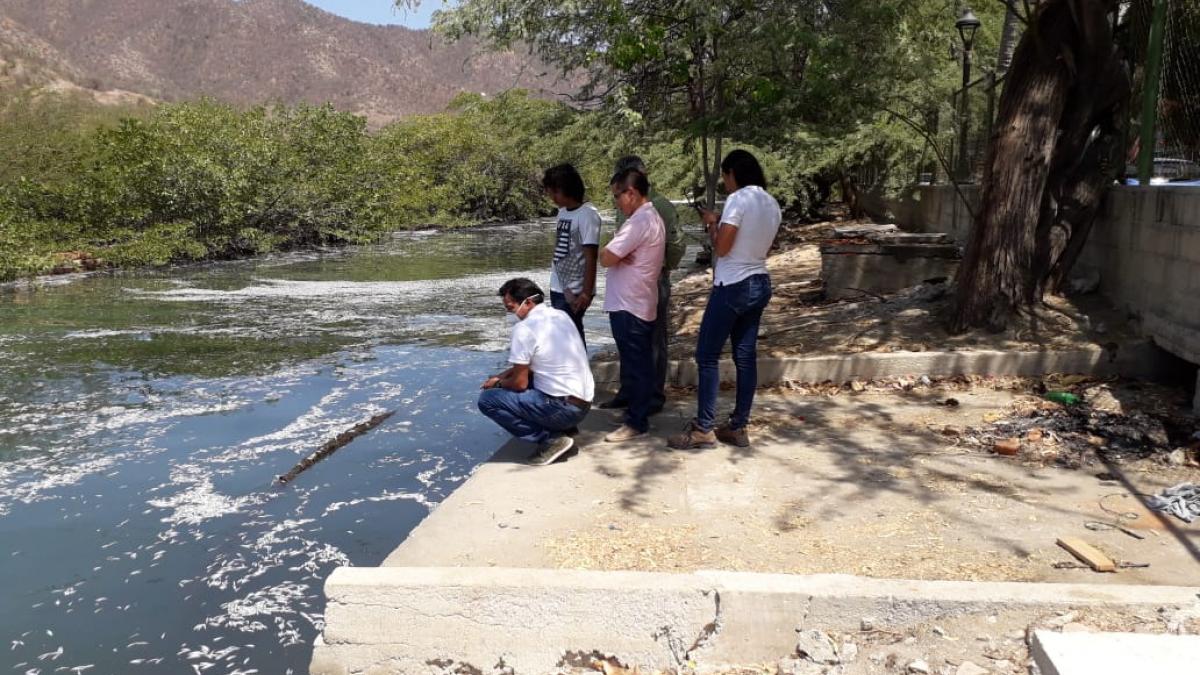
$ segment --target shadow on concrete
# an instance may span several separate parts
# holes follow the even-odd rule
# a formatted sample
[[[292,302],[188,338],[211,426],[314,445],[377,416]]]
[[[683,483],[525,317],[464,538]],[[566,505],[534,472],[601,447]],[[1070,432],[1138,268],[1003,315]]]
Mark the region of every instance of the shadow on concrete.
[[[1039,509],[1039,513],[1057,514],[1082,528],[1087,518],[1081,506],[1082,490],[1057,479],[1053,472],[1067,469],[1024,464],[1016,460],[955,447],[954,440],[927,428],[898,420],[895,406],[920,407],[946,424],[968,424],[960,411],[943,404],[953,394],[928,388],[887,394],[897,406],[850,396],[848,404],[817,396],[776,397],[759,395],[754,417],[781,419],[753,436],[750,448],[721,448],[731,468],[752,460],[773,462],[778,470],[797,477],[796,499],[781,502],[775,524],[785,531],[795,512],[803,511],[827,519],[851,509],[869,510],[880,496],[893,493],[932,510],[948,522],[978,528],[978,524],[963,517],[963,493],[994,495]],[[694,398],[674,401],[668,412],[655,419],[653,438],[639,441],[636,451],[638,461],[628,482],[620,488],[620,507],[628,513],[649,519],[655,517],[642,498],[654,483],[672,478],[686,469],[688,456],[713,451],[706,449],[676,451],[666,448],[665,436],[683,427],[694,411]],[[1020,556],[1030,556],[1034,549],[1020,523],[1007,521],[1001,514],[992,530],[976,533],[999,549]],[[1171,533],[1195,561],[1200,561],[1200,532],[1188,532],[1160,517],[1164,530]],[[786,459],[778,453],[761,453],[758,447],[784,444],[822,454],[822,462],[805,463],[802,452],[799,459]],[[1140,496],[1137,487],[1116,463],[1105,462],[1109,472],[1118,477],[1126,493]],[[979,462],[1000,464],[1008,478],[1016,477],[1016,485],[979,468]],[[732,406],[731,391],[724,390],[719,403],[719,418]],[[931,479],[953,488],[935,491],[924,486]],[[925,461],[933,456],[945,460],[935,467]]]

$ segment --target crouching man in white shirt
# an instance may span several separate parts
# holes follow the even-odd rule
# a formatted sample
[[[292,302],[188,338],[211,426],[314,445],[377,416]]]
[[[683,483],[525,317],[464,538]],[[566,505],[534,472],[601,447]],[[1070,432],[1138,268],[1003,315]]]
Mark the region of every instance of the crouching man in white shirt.
[[[484,381],[478,403],[480,411],[516,437],[539,446],[528,462],[539,466],[551,464],[574,447],[573,434],[590,409],[594,394],[594,382],[583,341],[572,319],[564,312],[543,304],[544,297],[540,288],[528,278],[516,278],[506,282],[498,291],[506,310],[516,315],[518,322],[512,331],[509,360],[513,367]]]

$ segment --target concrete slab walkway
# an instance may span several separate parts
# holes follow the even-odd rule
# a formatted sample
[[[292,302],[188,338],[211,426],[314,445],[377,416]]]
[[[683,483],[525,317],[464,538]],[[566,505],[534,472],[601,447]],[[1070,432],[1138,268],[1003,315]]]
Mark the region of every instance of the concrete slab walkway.
[[[759,396],[753,447],[744,450],[725,446],[694,452],[667,452],[664,440],[691,416],[691,401],[678,401],[654,420],[652,436],[620,446],[604,444],[600,437],[613,426],[611,414],[596,410],[585,422],[580,454],[550,467],[534,468],[520,463],[530,449],[515,441],[505,446],[429,516],[383,564],[391,566],[437,566],[555,568],[684,572],[711,569],[801,574],[838,573],[890,578],[1200,586],[1200,523],[1188,525],[1149,513],[1133,493],[1150,493],[1184,480],[1200,480],[1195,470],[1163,468],[1147,475],[1101,466],[1092,471],[1029,467],[1009,459],[954,447],[952,441],[926,430],[929,421],[968,426],[1013,400],[1009,392],[981,391],[956,395],[962,405],[953,410],[937,405],[937,392],[816,397]],[[1120,562],[1149,563],[1151,567],[1101,574],[1079,569],[1054,569],[1052,563],[1073,560],[1055,541],[1067,535],[1084,539]],[[1138,514],[1128,526],[1145,537],[1139,540],[1114,529],[1088,530],[1087,522],[1112,522],[1118,513]],[[1098,472],[1116,473],[1119,481],[1098,480]]]
[[[1036,631],[1031,651],[1042,675],[1121,675],[1144,672],[1159,675],[1183,675],[1197,672],[1200,668],[1200,636],[1156,635],[1129,633],[1060,633],[1049,631]]]

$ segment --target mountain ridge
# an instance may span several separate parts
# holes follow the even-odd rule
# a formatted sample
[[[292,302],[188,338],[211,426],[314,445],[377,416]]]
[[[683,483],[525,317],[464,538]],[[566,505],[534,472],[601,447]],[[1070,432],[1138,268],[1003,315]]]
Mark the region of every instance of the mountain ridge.
[[[358,23],[297,0],[0,0],[0,61],[5,61],[5,36],[25,36],[16,42],[35,45],[46,57],[39,59],[50,75],[40,78],[25,72],[27,80],[65,80],[89,89],[127,91],[171,102],[206,96],[240,104],[272,103],[331,103],[338,108],[364,115],[376,126],[406,115],[440,112],[458,92],[496,93],[516,86],[546,95],[566,91],[567,86],[533,58],[517,54],[484,52],[469,42],[446,44],[429,31]]]

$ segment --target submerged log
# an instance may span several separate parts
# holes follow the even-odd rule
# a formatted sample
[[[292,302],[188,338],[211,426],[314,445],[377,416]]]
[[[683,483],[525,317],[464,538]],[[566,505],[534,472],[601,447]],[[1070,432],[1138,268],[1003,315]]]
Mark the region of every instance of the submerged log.
[[[366,433],[391,417],[397,411],[392,411],[378,414],[340,434],[303,459],[287,473],[276,478],[280,484],[285,484],[293,480],[303,472],[360,436]]]

